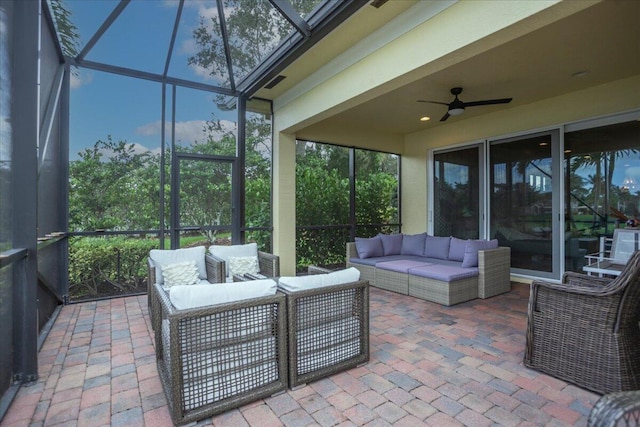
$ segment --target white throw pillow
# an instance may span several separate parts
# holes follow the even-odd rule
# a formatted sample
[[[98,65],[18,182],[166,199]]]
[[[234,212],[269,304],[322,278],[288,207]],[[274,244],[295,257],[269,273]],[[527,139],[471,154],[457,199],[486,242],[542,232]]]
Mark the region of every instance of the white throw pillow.
[[[257,243],[248,243],[250,244],[225,246],[223,245],[212,245],[209,247],[209,251],[212,255],[225,261],[226,271],[226,276],[230,277],[229,261],[229,257],[258,257]]]
[[[224,283],[203,285],[181,286],[172,287],[169,291],[169,296],[172,303],[177,309],[186,309],[199,307],[265,296],[274,295],[278,289],[275,280],[269,279],[237,283]]]
[[[188,261],[164,265],[162,269],[162,273],[165,287],[168,288],[173,286],[190,285],[194,285],[200,282],[196,261],[192,260]]]
[[[207,279],[205,263],[205,258],[206,248],[203,246],[197,246],[197,247],[172,250],[159,250],[155,249],[150,251],[150,256],[156,270],[156,283],[162,285],[164,282],[162,271],[163,266],[180,262],[195,260],[198,271],[199,279]]]
[[[231,256],[228,261],[229,267],[229,271],[230,275],[256,274],[259,273],[259,264],[257,256],[239,257]]]

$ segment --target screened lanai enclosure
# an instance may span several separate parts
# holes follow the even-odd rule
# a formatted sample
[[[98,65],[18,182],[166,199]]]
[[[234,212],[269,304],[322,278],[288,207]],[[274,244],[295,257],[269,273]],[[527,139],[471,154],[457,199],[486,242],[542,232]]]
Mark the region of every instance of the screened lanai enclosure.
[[[0,2],[0,248],[1,256],[0,273],[0,388],[2,417],[20,385],[37,379],[37,350],[59,307],[65,303],[146,292],[146,259],[151,248],[179,248],[198,244],[256,242],[264,251],[271,251],[272,117],[270,101],[251,97],[257,88],[280,81],[279,72],[367,2],[363,1],[280,0],[141,1],[131,0],[90,2],[74,0],[4,1]]]
[[[0,0],[0,341],[0,420],[20,387],[37,381],[37,353],[63,304],[146,293],[147,259],[150,249],[256,242],[261,250],[279,254],[291,275],[313,264],[335,267],[345,262],[345,242],[382,233],[424,233],[468,239],[496,239],[511,250],[511,279],[544,278],[559,281],[565,271],[582,271],[586,254],[597,251],[600,240],[626,224],[620,218],[640,218],[640,125],[636,92],[638,71],[637,2],[536,2],[508,3],[357,0]],[[470,100],[513,95],[513,104],[475,109],[443,122],[413,120],[414,107],[442,116],[443,101],[416,102],[417,97],[438,100],[454,85],[463,84]],[[472,11],[486,13],[474,28],[449,38],[450,20],[476,19]],[[578,55],[593,72],[573,70]]]

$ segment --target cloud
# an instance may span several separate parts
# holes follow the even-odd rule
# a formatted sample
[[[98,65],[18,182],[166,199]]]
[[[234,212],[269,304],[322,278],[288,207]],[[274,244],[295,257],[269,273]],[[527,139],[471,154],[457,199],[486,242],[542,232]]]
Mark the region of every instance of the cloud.
[[[633,178],[640,177],[640,166],[633,166],[625,168],[625,175]]]
[[[76,89],[80,87],[91,83],[93,79],[93,74],[83,69],[75,68],[72,72],[70,76],[70,85],[71,89]]]
[[[147,153],[158,154],[161,152],[159,147],[152,150],[141,144],[137,143],[127,143],[133,146],[133,154],[143,154]],[[114,153],[113,150],[102,148],[98,152],[102,154],[104,160],[114,157]]]
[[[204,142],[208,136],[212,136],[216,139],[220,139],[225,134],[231,133],[237,135],[237,127],[234,121],[223,120],[219,123],[223,131],[210,134],[206,130],[207,122],[203,120],[193,120],[191,121],[176,122],[175,127],[175,137],[177,142],[192,145]],[[159,136],[161,133],[161,121],[156,121],[141,126],[135,129],[136,134],[147,136]],[[171,123],[166,121],[165,134],[167,143],[170,143],[171,133]]]

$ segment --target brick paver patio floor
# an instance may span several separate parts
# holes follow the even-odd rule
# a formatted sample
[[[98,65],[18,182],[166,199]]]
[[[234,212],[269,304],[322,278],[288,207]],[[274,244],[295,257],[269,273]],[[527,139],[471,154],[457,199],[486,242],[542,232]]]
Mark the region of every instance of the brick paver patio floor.
[[[432,426],[544,426],[585,425],[589,411],[599,396],[562,381],[526,368],[522,364],[525,340],[528,285],[514,284],[510,293],[485,300],[478,300],[447,307],[371,287],[371,358],[368,364],[201,421],[198,425],[231,426]],[[0,426],[141,426],[158,427],[172,425],[156,367],[153,339],[149,322],[145,296],[140,296],[68,305],[63,308],[39,353],[39,381],[21,389]]]

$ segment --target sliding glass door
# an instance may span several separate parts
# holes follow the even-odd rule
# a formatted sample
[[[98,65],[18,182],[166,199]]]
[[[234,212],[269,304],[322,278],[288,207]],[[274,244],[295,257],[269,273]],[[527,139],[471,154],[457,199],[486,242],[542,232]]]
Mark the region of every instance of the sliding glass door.
[[[439,151],[434,154],[433,183],[434,208],[432,213],[433,217],[433,234],[440,236],[453,236],[464,239],[478,239],[482,234],[482,202],[481,191],[483,179],[482,154],[481,144],[467,148],[445,151]]]
[[[521,137],[489,142],[489,175],[490,236],[497,238],[501,246],[511,247],[511,264],[513,272],[545,277],[559,277],[560,266],[559,257],[560,248],[559,193],[559,181],[553,178],[558,176],[558,160],[553,161],[552,154],[559,143],[558,131],[554,131]]]

